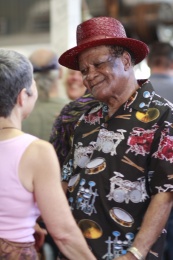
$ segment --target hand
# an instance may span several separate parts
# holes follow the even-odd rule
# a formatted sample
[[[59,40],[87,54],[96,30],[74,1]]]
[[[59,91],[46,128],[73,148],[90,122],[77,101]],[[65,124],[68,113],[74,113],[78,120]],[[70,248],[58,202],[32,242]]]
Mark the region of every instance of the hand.
[[[35,247],[38,252],[41,248],[44,242],[45,238],[45,237],[47,234],[47,230],[43,228],[40,227],[38,223],[36,223],[36,225],[34,227],[35,231],[34,235],[35,241]]]

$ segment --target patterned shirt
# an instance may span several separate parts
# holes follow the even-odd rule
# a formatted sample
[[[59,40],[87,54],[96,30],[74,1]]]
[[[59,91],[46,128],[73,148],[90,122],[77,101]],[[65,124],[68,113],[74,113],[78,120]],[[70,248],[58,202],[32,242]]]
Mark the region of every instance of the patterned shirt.
[[[60,114],[56,119],[54,122],[49,142],[52,143],[59,159],[60,164],[61,168],[67,156],[69,151],[70,151],[72,138],[73,137],[74,129],[75,125],[82,114],[88,110],[92,105],[98,104],[98,100],[97,102],[92,95],[87,91],[86,91],[84,95],[78,99],[69,103],[61,110]]]
[[[149,81],[139,81],[141,86],[130,99],[126,102],[109,118],[107,105],[101,103],[88,111],[80,118],[75,130],[73,144],[73,149],[67,159],[63,167],[62,176],[62,180],[68,182],[68,199],[72,212],[90,247],[98,260],[107,259],[111,260],[121,255],[125,254],[132,243],[136,234],[140,228],[143,217],[151,200],[151,196],[161,192],[169,192],[173,190],[173,105],[166,100],[156,94]],[[153,246],[146,259],[154,260],[161,259],[161,255],[163,250],[163,242],[165,238],[165,228]]]

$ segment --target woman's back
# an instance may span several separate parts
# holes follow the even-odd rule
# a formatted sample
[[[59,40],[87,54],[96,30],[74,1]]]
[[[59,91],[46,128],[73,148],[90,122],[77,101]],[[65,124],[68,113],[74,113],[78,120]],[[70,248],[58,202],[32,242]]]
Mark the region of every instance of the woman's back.
[[[18,173],[19,164],[24,152],[27,148],[36,138],[33,136],[27,134],[23,134],[13,138],[0,141],[0,152],[1,150],[0,163],[1,167],[0,172],[0,196],[1,200],[0,207],[0,236],[11,241],[18,242],[30,242],[34,241],[33,235],[35,222],[37,218],[40,214],[36,204],[34,200],[34,195],[30,192],[25,189],[21,183]]]

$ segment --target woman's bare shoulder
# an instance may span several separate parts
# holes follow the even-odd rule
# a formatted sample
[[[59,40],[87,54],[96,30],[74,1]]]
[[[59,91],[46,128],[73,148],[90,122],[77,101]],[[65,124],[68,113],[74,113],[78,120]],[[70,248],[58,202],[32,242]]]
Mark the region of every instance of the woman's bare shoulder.
[[[37,139],[31,143],[27,149],[24,155],[24,158],[31,161],[29,162],[31,163],[37,161],[38,163],[40,162],[44,163],[43,162],[55,160],[58,161],[57,156],[55,152],[55,150],[52,144],[46,141],[39,139]]]

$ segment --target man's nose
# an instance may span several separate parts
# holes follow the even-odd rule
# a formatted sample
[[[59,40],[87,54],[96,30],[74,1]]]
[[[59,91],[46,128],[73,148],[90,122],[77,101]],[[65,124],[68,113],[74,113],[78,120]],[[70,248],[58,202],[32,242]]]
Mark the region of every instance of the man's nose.
[[[90,65],[88,69],[87,78],[87,80],[91,80],[97,75],[97,71],[94,65]]]

